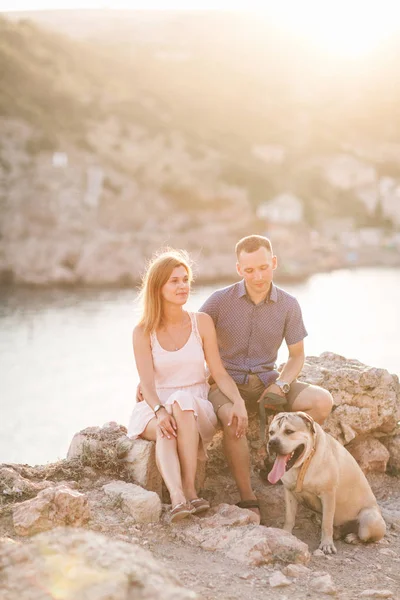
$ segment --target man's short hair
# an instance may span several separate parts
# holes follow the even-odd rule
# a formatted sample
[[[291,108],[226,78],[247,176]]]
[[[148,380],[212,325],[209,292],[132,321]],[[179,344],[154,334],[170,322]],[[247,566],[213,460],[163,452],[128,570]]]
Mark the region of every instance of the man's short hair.
[[[238,260],[241,252],[251,253],[257,251],[259,248],[264,247],[272,253],[272,245],[269,239],[263,236],[257,235],[251,235],[245,237],[238,241],[235,247],[236,256]]]

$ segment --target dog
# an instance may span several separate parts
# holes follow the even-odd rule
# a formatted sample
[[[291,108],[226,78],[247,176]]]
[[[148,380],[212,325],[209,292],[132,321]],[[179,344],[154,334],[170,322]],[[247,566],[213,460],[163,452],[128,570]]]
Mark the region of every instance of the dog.
[[[336,550],[333,540],[334,528],[336,540],[343,536],[348,543],[379,541],[385,535],[386,527],[375,497],[365,476],[354,458],[341,444],[328,434],[305,412],[284,412],[276,415],[272,421],[269,430],[268,452],[277,456],[268,477],[269,482],[274,484],[281,480],[284,486],[285,506],[285,517],[284,530],[291,533],[295,523],[297,507],[299,502],[322,514],[322,524],[321,541],[319,547],[325,554],[335,554]]]

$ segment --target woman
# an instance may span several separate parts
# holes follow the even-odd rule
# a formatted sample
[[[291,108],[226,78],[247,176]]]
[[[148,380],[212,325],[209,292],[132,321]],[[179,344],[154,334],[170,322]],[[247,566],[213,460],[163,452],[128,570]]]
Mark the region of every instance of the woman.
[[[206,361],[212,376],[221,390],[234,402],[233,414],[237,421],[237,436],[244,436],[247,426],[247,411],[236,385],[223,366],[219,354],[215,330],[212,319],[206,313],[190,313],[183,309],[189,297],[192,274],[187,255],[179,250],[167,250],[154,258],[146,271],[142,285],[143,314],[133,333],[133,347],[144,401],[136,404],[132,414],[127,435],[133,439],[138,437],[156,442],[156,463],[171,496],[171,521],[177,521],[186,517],[190,514],[203,512],[209,508],[209,503],[197,495],[195,480],[198,455],[205,460],[207,446],[211,441],[216,429],[217,419],[208,397],[209,386],[207,380]]]

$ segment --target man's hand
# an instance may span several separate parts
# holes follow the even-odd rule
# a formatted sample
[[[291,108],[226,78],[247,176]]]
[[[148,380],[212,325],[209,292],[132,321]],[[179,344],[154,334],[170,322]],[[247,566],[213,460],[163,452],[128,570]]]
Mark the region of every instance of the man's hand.
[[[247,411],[245,405],[243,401],[239,402],[235,402],[232,406],[231,411],[231,415],[228,424],[229,427],[236,421],[236,437],[239,439],[243,437],[246,434],[248,426],[248,418]]]
[[[144,401],[144,398],[141,390],[140,383],[137,385],[136,394],[136,400],[137,402],[141,402]]]
[[[167,412],[168,411],[164,408],[158,410],[156,415],[157,423],[157,427],[161,433],[161,437],[166,437],[171,440],[171,436],[178,437],[176,432],[177,428],[176,422],[173,416]]]
[[[286,397],[284,393],[280,387],[274,383],[272,384],[266,388],[260,397],[258,401],[259,402],[262,400],[264,400],[267,393],[273,393],[280,396],[284,399],[286,398]],[[267,398],[266,403],[268,400]]]

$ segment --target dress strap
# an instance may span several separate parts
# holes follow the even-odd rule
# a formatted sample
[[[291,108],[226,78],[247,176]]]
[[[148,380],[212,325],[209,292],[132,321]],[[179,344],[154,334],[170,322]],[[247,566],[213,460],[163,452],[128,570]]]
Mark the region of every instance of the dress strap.
[[[157,340],[157,339],[155,331],[152,331],[150,334],[150,344],[152,349],[153,349]]]
[[[197,313],[193,312],[189,312],[189,315],[191,320],[192,328],[192,332],[194,333],[195,337],[201,346],[203,346],[203,342],[198,329],[197,318]]]

